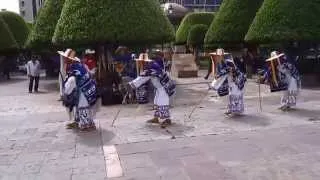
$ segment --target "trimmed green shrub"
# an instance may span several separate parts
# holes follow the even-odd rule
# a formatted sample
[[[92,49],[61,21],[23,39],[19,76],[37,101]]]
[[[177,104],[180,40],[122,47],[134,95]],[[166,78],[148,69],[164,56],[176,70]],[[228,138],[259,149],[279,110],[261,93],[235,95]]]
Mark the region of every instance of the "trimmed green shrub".
[[[205,35],[208,29],[208,26],[203,24],[199,24],[197,25],[193,25],[190,29],[188,37],[187,44],[193,48],[193,53],[195,57],[195,60],[198,65],[200,65],[199,58],[199,51],[202,46],[203,46],[204,42]]]
[[[220,44],[231,44],[242,43],[248,30],[250,25],[263,1],[264,0],[224,0],[221,5],[220,9],[216,15],[206,35],[205,40],[205,45]]]
[[[320,23],[319,19],[320,13],[320,1],[311,0],[307,1],[295,0],[265,0],[262,6],[258,12],[245,38],[246,41],[253,42],[266,43],[279,42],[302,41],[312,41],[312,42],[320,40]]]
[[[0,32],[1,36],[0,41],[0,52],[5,52],[5,51],[18,48],[18,45],[15,40],[7,25],[1,17],[0,18]]]
[[[75,46],[79,45],[98,44],[120,44],[124,45],[139,44],[153,44],[169,42],[173,40],[174,36],[174,30],[168,19],[161,8],[159,1],[155,0],[102,0],[66,0],[65,5],[64,6],[54,34],[53,41],[55,44]]]
[[[30,31],[31,32],[33,28],[33,23],[26,22],[27,25]],[[29,33],[29,35],[30,35],[30,34]]]
[[[176,43],[179,44],[186,44],[188,38],[189,32],[192,26],[198,24],[203,24],[209,26],[213,20],[215,15],[214,13],[200,12],[196,12],[198,13],[190,13],[187,15],[185,17],[182,21],[176,33]]]
[[[193,25],[190,29],[188,37],[187,44],[192,46],[193,47],[198,47],[203,45],[204,43],[204,39],[208,29],[208,26],[203,24],[196,24],[198,25]]]
[[[63,5],[65,1],[66,0],[46,0],[44,5],[40,11],[35,24],[27,42],[27,47],[39,49],[40,48],[47,48],[51,46],[52,46],[52,37],[53,37],[57,22],[59,20]]]
[[[22,17],[17,14],[13,12],[5,11],[1,11],[0,13],[0,17],[2,17],[5,22],[10,30],[14,38],[18,44],[19,46],[19,48],[23,48],[28,37],[30,31],[26,23]]]

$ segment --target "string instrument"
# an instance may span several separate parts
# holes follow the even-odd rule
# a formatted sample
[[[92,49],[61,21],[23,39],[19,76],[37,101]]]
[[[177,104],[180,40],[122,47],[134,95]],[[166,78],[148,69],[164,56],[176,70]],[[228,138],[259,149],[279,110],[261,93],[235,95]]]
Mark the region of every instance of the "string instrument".
[[[270,87],[271,92],[274,92],[286,90],[288,85],[287,84],[285,80],[285,75],[280,72],[279,69],[282,63],[282,59],[281,58],[277,58],[277,59],[268,60],[266,61],[268,69],[268,73],[269,73],[268,79]]]

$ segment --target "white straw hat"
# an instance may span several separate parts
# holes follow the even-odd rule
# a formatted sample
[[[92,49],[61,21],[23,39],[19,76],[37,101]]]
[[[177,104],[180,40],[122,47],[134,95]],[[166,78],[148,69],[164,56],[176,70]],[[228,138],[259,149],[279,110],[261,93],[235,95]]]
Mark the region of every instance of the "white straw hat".
[[[77,61],[76,58],[76,52],[75,51],[71,49],[67,49],[65,52],[61,51],[58,51],[58,54],[66,58]]]
[[[270,56],[272,56],[265,61],[273,61],[271,60],[277,59],[285,55],[284,53],[279,54],[279,52],[278,51],[275,51],[271,52]]]
[[[220,48],[215,51],[217,52],[210,53],[210,55],[221,56],[230,54],[231,53],[227,53],[223,50],[225,49]]]
[[[95,50],[87,49],[85,50],[85,54],[95,54]]]

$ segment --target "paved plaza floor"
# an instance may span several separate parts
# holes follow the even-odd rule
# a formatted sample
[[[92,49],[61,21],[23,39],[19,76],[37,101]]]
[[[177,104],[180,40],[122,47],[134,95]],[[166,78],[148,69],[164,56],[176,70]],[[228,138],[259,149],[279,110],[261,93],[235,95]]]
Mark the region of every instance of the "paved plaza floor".
[[[320,90],[303,88],[299,97],[297,110],[287,112],[282,112],[277,109],[279,105],[281,93],[270,93],[267,86],[261,86],[262,107],[260,111],[258,85],[250,80],[246,87],[246,113],[242,116],[234,119],[226,118],[223,113],[226,109],[226,98],[218,98],[214,92],[208,90],[208,82],[202,78],[184,79],[177,79],[178,86],[177,94],[172,100],[172,117],[174,124],[165,130],[156,125],[148,125],[144,122],[151,118],[153,113],[150,105],[122,105],[102,107],[97,115],[96,122],[98,128],[96,132],[85,133],[64,129],[67,122],[67,114],[58,99],[57,84],[56,80],[41,80],[40,94],[29,94],[27,90],[27,79],[22,77],[15,77],[12,81],[0,81],[0,180],[79,180],[83,179],[98,180],[246,180],[320,180]]]

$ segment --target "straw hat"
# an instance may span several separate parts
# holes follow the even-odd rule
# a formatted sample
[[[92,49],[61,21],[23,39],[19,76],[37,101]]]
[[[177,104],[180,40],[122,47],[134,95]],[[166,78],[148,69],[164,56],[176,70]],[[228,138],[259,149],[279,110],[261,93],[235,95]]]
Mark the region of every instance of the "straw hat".
[[[73,60],[77,62],[82,62],[80,61],[82,60],[77,57],[76,56]]]
[[[149,59],[149,57],[147,53],[142,53],[140,54],[138,59],[135,59],[135,61],[141,61],[150,62],[153,60]]]
[[[228,55],[231,53],[227,53],[223,50],[225,49],[220,48],[216,50],[216,52],[210,53],[210,55],[219,56]]]
[[[279,54],[279,52],[277,51],[273,51],[273,53],[272,51],[270,55],[271,57],[265,61],[271,61],[275,59],[277,59],[285,55],[284,53]]]
[[[78,61],[79,59],[78,57],[76,60],[76,52],[75,51],[71,49],[67,49],[65,52],[61,51],[58,51],[58,54],[62,56],[71,60]]]
[[[118,53],[121,51],[127,51],[129,49],[127,47],[123,46],[119,46],[116,50],[115,52]]]
[[[95,50],[87,49],[86,48],[85,53],[86,55],[91,54],[95,54]]]

